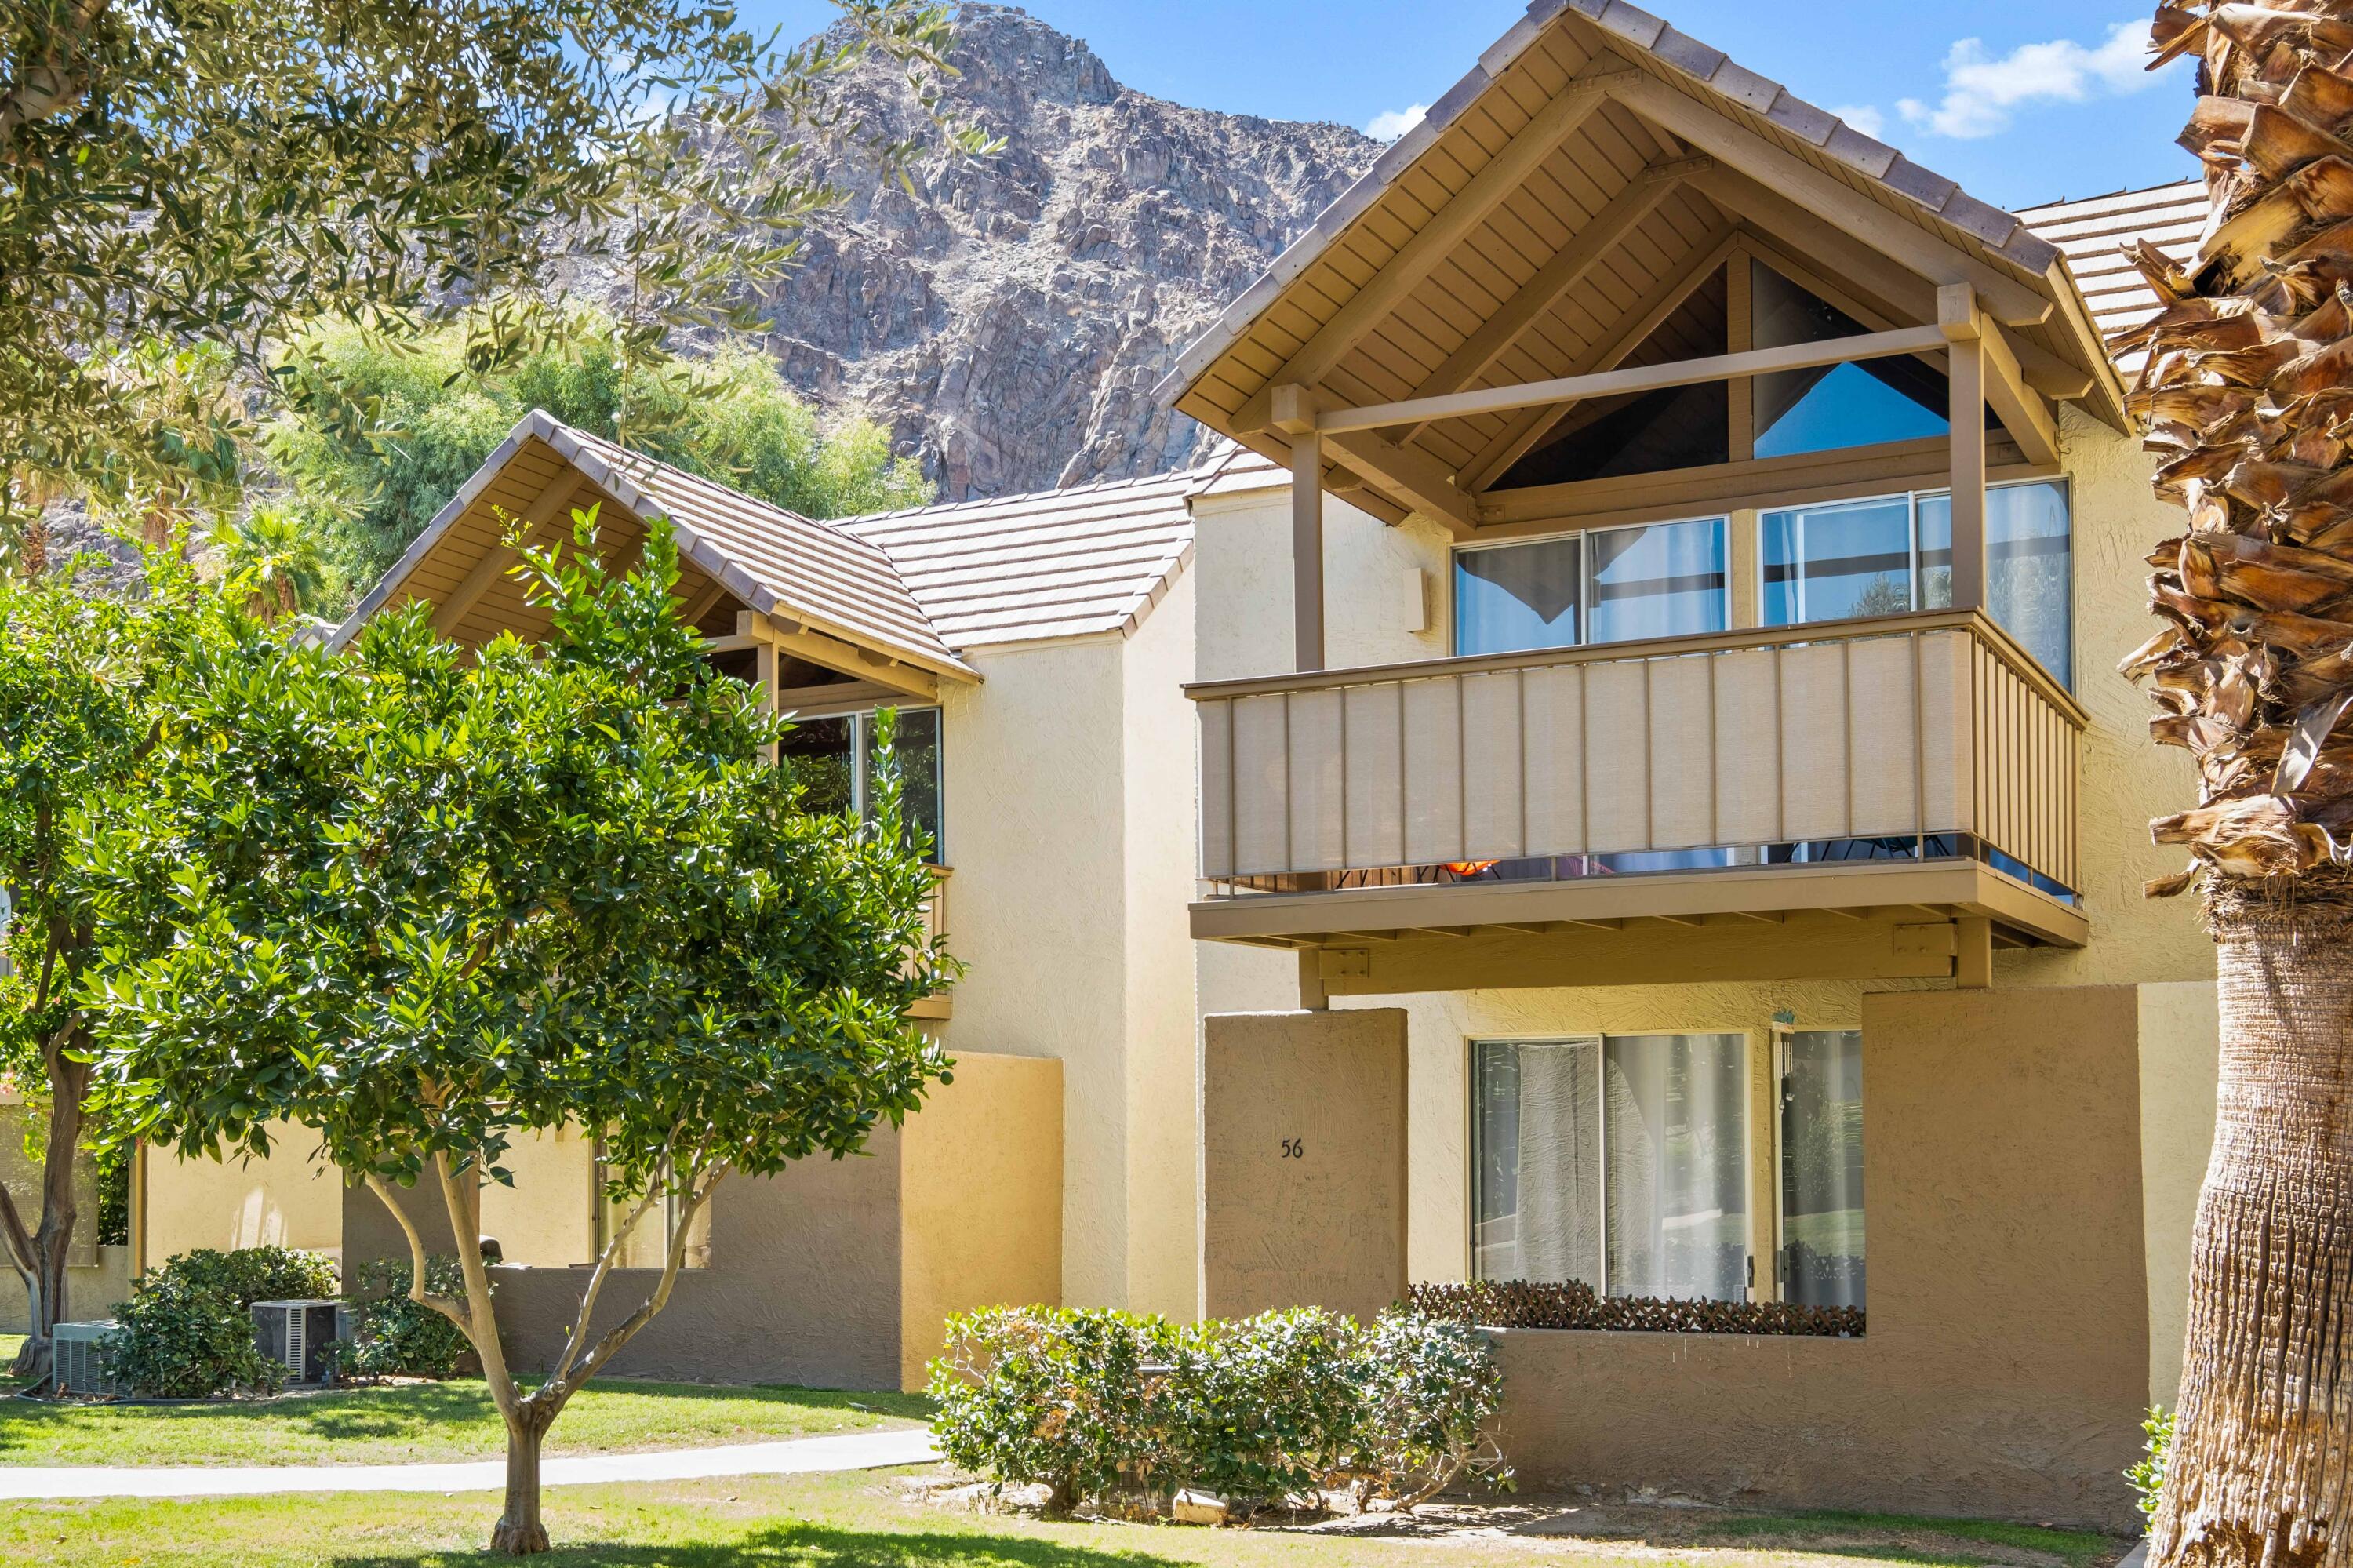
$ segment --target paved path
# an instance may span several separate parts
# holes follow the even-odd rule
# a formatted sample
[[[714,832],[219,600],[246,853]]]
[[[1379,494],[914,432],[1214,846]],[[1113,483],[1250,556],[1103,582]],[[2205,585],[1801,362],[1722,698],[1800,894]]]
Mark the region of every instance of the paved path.
[[[180,1498],[348,1491],[498,1491],[505,1486],[503,1459],[439,1464],[249,1467],[0,1467],[0,1499],[111,1498]],[[543,1460],[542,1479],[547,1485],[674,1480],[740,1476],[835,1472],[923,1464],[939,1457],[928,1429],[918,1427],[664,1452],[549,1457]]]

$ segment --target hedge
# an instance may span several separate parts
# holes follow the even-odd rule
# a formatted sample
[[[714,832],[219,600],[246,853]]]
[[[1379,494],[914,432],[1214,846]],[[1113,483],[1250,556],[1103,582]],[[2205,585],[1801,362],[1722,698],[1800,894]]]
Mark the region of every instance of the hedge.
[[[1057,1511],[1091,1500],[1162,1508],[1182,1489],[1237,1500],[1321,1508],[1325,1492],[1346,1490],[1360,1509],[1378,1496],[1405,1509],[1466,1475],[1507,1487],[1510,1476],[1484,1432],[1501,1400],[1501,1374],[1484,1338],[1464,1326],[1392,1310],[1369,1326],[1315,1308],[1180,1325],[1112,1310],[992,1308],[951,1320],[946,1352],[932,1364],[929,1391],[939,1406],[933,1431],[949,1462],[996,1485],[1044,1485]]]
[[[1865,1313],[1859,1308],[1806,1306],[1793,1303],[1602,1298],[1582,1282],[1482,1281],[1410,1286],[1408,1304],[1418,1312],[1448,1321],[1481,1327],[1782,1336],[1860,1337],[1864,1333]]]
[[[108,1374],[147,1396],[206,1399],[236,1391],[273,1392],[284,1382],[285,1369],[259,1354],[249,1308],[257,1300],[332,1298],[338,1292],[335,1264],[322,1254],[267,1246],[225,1252],[203,1248],[174,1256],[140,1277],[130,1298],[117,1311],[118,1328],[100,1340],[99,1354]]]

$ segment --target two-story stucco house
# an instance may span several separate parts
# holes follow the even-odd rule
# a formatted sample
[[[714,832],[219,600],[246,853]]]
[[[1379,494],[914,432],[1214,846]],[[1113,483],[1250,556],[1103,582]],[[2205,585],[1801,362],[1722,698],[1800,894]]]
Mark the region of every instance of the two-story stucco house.
[[[2194,237],[2203,193],[2190,186],[2014,215],[1989,206],[1621,0],[1542,0],[1184,355],[1163,393],[1257,454],[1196,503],[1201,885],[1192,907],[1204,1019],[1204,1296],[1212,1313],[1309,1299],[1367,1310],[1419,1280],[1580,1281],[1604,1295],[1864,1307],[1868,1330],[1843,1338],[1506,1330],[1507,1447],[1527,1481],[1717,1498],[2125,1523],[2139,1413],[2177,1382],[2190,1222],[2211,1124],[2216,1028],[2211,949],[2193,906],[2143,899],[2142,883],[2179,869],[2148,845],[2147,820],[2192,798],[2188,765],[2148,743],[2145,700],[2112,672],[2148,634],[2143,556],[2179,520],[2159,503],[2103,332],[2154,306],[2112,250],[2129,236]]]
[[[512,527],[543,544],[570,536],[573,513],[596,505],[600,554],[629,560],[649,516],[668,516],[681,546],[681,615],[705,631],[712,658],[798,720],[783,746],[821,809],[863,810],[880,710],[893,710],[912,810],[930,836],[941,879],[934,914],[970,976],[923,1010],[957,1066],[902,1132],[879,1131],[865,1160],[811,1162],[772,1180],[723,1184],[664,1319],[623,1358],[625,1372],[868,1388],[920,1386],[947,1313],[993,1302],[1062,1301],[1189,1315],[1195,1308],[1195,1007],[1186,907],[1193,884],[1190,581],[1192,473],[828,523],[813,522],[533,414],[519,426],[336,633],[345,641],[371,616],[421,599],[442,633],[476,645],[507,630],[535,639],[548,625],[512,577]],[[367,1188],[349,1190],[291,1134],[269,1160],[225,1165],[146,1150],[135,1174],[132,1248],[139,1267],[194,1247],[278,1244],[334,1250],[350,1265],[407,1254],[393,1218]],[[512,1150],[513,1184],[487,1190],[484,1220],[503,1253],[498,1309],[523,1367],[552,1351],[605,1237],[593,1133],[564,1131]],[[414,1214],[427,1233],[447,1226],[421,1189]],[[641,1252],[658,1265],[667,1237],[650,1231]]]

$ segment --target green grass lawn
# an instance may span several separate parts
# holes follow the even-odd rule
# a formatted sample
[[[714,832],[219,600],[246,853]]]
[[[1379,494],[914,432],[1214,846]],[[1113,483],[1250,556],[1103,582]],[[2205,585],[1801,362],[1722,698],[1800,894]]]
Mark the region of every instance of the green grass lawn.
[[[1725,1525],[1746,1521],[1708,1510],[1637,1510],[1661,1519],[1656,1529],[1629,1531],[1622,1511],[1610,1529],[1580,1534],[1574,1507],[1540,1523],[1509,1523],[1473,1537],[1190,1529],[1156,1525],[1050,1521],[949,1510],[909,1497],[895,1476],[871,1474],[550,1489],[544,1514],[557,1551],[543,1563],[643,1568],[1493,1568],[1524,1562],[1573,1563],[1586,1568],[1853,1568],[1859,1563],[2084,1568],[2120,1557],[2125,1542],[2013,1527],[1844,1516],[1769,1521],[1757,1539],[1694,1545],[1685,1515]],[[0,1511],[0,1561],[85,1568],[408,1568],[485,1562],[480,1549],[499,1505],[491,1494],[453,1497],[350,1495],[193,1503],[15,1504]]]
[[[76,1404],[0,1398],[0,1466],[392,1463],[493,1457],[504,1453],[504,1430],[484,1384],[477,1379],[283,1395],[268,1400],[194,1404]],[[593,1383],[572,1399],[550,1433],[549,1454],[618,1452],[763,1441],[894,1425],[929,1414],[922,1396],[768,1387],[727,1388],[606,1380]]]

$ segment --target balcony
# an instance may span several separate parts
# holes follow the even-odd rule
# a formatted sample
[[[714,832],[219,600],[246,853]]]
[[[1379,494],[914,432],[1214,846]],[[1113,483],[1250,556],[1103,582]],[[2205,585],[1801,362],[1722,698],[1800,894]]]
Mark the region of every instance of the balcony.
[[[1195,937],[1308,949],[1331,991],[1387,991],[1511,984],[1851,976],[1947,978],[1982,984],[1994,946],[2082,946],[2087,927],[2077,900],[2076,779],[2084,709],[1981,611],[1947,611],[1200,684],[1202,899],[1191,910]]]

